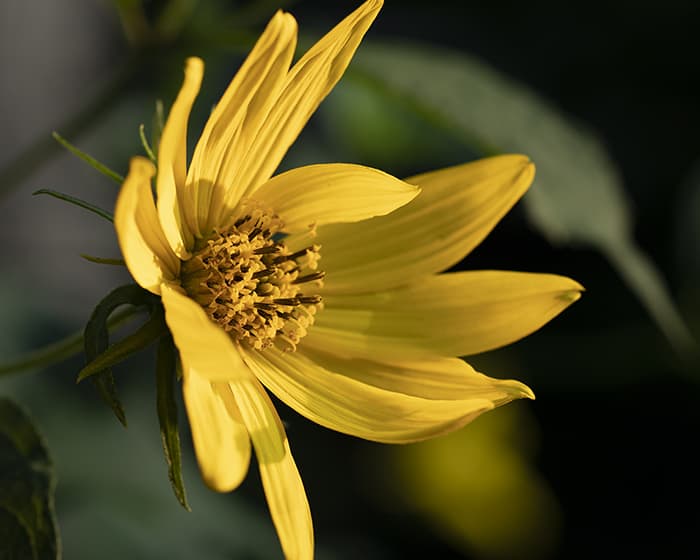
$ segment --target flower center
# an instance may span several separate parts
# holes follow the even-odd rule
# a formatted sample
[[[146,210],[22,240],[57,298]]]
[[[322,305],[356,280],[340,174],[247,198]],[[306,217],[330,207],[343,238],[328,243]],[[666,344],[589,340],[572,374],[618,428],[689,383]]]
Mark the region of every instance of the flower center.
[[[320,286],[324,273],[317,270],[320,246],[313,245],[292,253],[275,234],[281,230],[282,222],[277,216],[256,206],[244,209],[240,218],[227,231],[215,232],[191,258],[182,264],[182,285],[186,292],[206,310],[210,318],[224,328],[235,340],[245,342],[259,351],[273,344],[292,352],[314,320],[314,314],[322,307],[321,296],[310,294],[307,290]]]

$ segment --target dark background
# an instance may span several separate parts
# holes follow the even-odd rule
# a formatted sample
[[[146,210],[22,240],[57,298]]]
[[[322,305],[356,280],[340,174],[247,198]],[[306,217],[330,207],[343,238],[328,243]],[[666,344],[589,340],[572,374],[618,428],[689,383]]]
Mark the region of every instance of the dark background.
[[[483,482],[476,472],[471,483],[492,493],[466,495],[465,515],[501,520],[502,530],[484,546],[478,524],[458,534],[439,514],[425,509],[408,481],[397,464],[413,464],[410,448],[391,448],[338,435],[310,423],[279,404],[313,511],[320,557],[337,558],[521,558],[694,557],[699,523],[696,445],[700,425],[697,363],[680,359],[605,258],[591,248],[554,246],[529,223],[520,205],[460,267],[556,272],[576,278],[588,289],[581,301],[537,334],[509,348],[472,359],[484,372],[518,378],[533,387],[538,399],[489,414],[509,416],[506,439],[519,454],[548,505],[507,516],[527,491],[516,483]],[[621,171],[628,201],[635,218],[634,238],[658,266],[692,331],[700,325],[698,143],[700,78],[696,36],[699,11],[696,1],[669,1],[659,4],[628,2],[387,2],[367,39],[411,39],[471,53],[542,95],[554,106],[594,128]],[[72,385],[80,357],[35,374],[1,381],[0,391],[13,394],[35,414],[57,458],[58,484],[57,509],[68,557],[94,557],[96,543],[113,541],[136,558],[162,558],[153,543],[173,538],[173,527],[196,542],[209,534],[203,557],[265,558],[279,554],[270,536],[262,493],[253,468],[242,489],[229,496],[208,498],[190,461],[187,484],[200,499],[200,518],[194,523],[184,515],[156,525],[152,517],[179,507],[175,500],[153,499],[150,507],[119,504],[147,499],[138,490],[158,484],[168,493],[166,474],[159,463],[156,421],[150,410],[152,356],[119,369],[128,407],[146,410],[124,435],[87,387]],[[138,146],[137,124],[149,121],[155,98],[171,101],[177,89],[184,55],[199,54],[212,61],[192,129],[197,132],[208,103],[214,102],[238,65],[247,34],[235,32],[234,48],[222,46],[216,37],[190,32],[139,51],[130,50],[110,3],[69,0],[61,9],[47,1],[10,2],[0,7],[2,164],[8,165],[92,102],[130,57],[143,61],[118,90],[118,101],[92,113],[89,127],[68,122],[71,140],[122,172]],[[30,198],[36,188],[56,188],[111,206],[116,189],[72,158],[38,147],[17,169],[14,188],[2,187],[0,237],[3,248],[3,356],[12,356],[80,328],[96,301],[126,277],[79,260],[79,252],[115,256],[112,231],[97,219],[53,200]],[[295,162],[311,155],[356,162],[360,148],[335,140],[322,111],[299,141],[308,148],[292,152]],[[357,4],[302,0],[287,4],[304,31],[322,34]],[[200,31],[211,20],[249,23],[235,16],[239,3],[201,0],[193,27]],[[472,455],[451,454],[457,472],[468,472],[493,450],[476,439],[464,444]],[[85,471],[100,452],[120,459],[87,478]],[[471,159],[454,148],[430,167]],[[385,169],[400,176],[419,171],[408,161]],[[148,14],[156,18],[164,3],[146,2]],[[486,417],[463,431],[487,431]],[[150,430],[151,439],[138,450],[130,446]],[[131,515],[133,526],[121,527],[119,514]],[[258,33],[263,22],[251,21],[245,32]],[[96,495],[105,518],[95,523]],[[143,466],[144,455],[153,456],[153,470]],[[243,522],[268,528],[242,531]],[[506,526],[522,523],[524,535]]]

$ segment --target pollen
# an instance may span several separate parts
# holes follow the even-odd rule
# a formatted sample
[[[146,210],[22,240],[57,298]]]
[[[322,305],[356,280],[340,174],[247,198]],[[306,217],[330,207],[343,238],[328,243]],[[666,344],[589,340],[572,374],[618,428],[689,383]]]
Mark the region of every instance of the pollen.
[[[201,248],[189,259],[182,264],[182,285],[186,292],[205,309],[211,319],[221,326],[235,340],[261,350],[274,344],[284,350],[293,351],[314,321],[314,316],[322,307],[321,297],[312,292],[321,286],[324,273],[318,269],[320,246],[312,245],[291,253],[279,235],[284,223],[273,213],[250,202],[243,206],[240,217],[227,230],[217,231],[208,239],[200,243]]]

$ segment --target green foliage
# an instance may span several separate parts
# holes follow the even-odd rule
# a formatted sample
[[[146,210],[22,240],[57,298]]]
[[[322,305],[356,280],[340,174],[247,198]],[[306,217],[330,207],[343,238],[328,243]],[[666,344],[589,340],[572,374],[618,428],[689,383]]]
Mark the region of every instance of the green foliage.
[[[117,348],[119,359],[113,360],[114,349],[107,359],[101,354],[108,353],[109,341],[108,319],[114,310],[123,305],[141,306],[151,304],[153,300],[151,294],[134,284],[118,287],[108,294],[95,308],[85,328],[84,335],[84,347],[86,362],[91,369],[86,373],[85,367],[79,377],[79,381],[89,375],[98,392],[102,398],[111,408],[120,422],[126,427],[126,419],[123,407],[118,397],[111,366],[133,352],[124,352],[124,348]]]
[[[120,184],[124,181],[124,177],[106,166],[93,157],[77,148],[56,132],[53,132],[52,135],[55,140],[65,148],[102,174]]]
[[[158,349],[156,373],[157,407],[162,445],[168,469],[168,474],[172,489],[181,505],[188,511],[190,510],[186,495],[182,473],[181,447],[178,426],[177,404],[175,398],[176,376],[176,367],[177,359],[174,345],[171,336],[161,338]]]
[[[376,94],[409,107],[439,127],[450,131],[468,146],[487,154],[518,152],[529,155],[537,165],[537,178],[525,201],[529,216],[534,225],[553,242],[592,246],[607,255],[632,290],[637,294],[659,326],[679,351],[691,350],[694,344],[664,285],[661,275],[632,239],[630,214],[618,171],[602,146],[592,133],[559,112],[535,94],[462,53],[426,46],[406,43],[387,45],[365,42],[354,61],[351,74],[371,87]]]
[[[49,189],[41,189],[31,193],[34,195],[45,194],[83,208],[88,210],[113,223],[113,214],[86,201],[61,192]]]
[[[60,545],[54,511],[53,497],[55,484],[51,462],[45,444],[28,417],[18,406],[8,399],[0,398],[0,559],[48,560],[61,558]]]

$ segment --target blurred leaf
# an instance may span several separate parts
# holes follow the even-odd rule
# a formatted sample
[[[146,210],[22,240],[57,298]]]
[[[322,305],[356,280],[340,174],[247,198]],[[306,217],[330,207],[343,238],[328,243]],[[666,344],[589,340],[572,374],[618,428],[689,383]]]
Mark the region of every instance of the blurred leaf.
[[[47,560],[61,557],[53,500],[55,482],[53,478],[52,466],[45,444],[28,417],[18,406],[8,399],[0,398],[0,558],[7,559]]]
[[[423,515],[444,538],[474,558],[505,559],[513,558],[536,559],[552,557],[560,528],[560,507],[547,483],[531,465],[529,459],[536,432],[533,419],[527,414],[527,408],[510,405],[484,415],[467,427],[446,436],[410,445],[391,447],[392,485],[400,504]]]
[[[171,486],[179,502],[187,511],[191,511],[186,495],[182,473],[182,466],[181,449],[178,425],[177,405],[175,400],[176,362],[175,348],[171,336],[162,337],[158,348],[156,374],[157,406],[162,445],[168,469],[168,474]]]
[[[159,15],[155,27],[158,37],[162,40],[171,41],[178,35],[189,20],[199,0],[169,0]]]
[[[552,242],[588,245],[597,248],[609,258],[678,351],[684,352],[692,349],[694,344],[657,270],[632,239],[630,216],[618,172],[600,143],[591,133],[557,111],[533,93],[462,53],[407,43],[384,45],[365,42],[359,52],[349,75],[371,84],[380,94],[411,107],[438,126],[453,132],[467,145],[486,153],[521,152],[531,157],[538,167],[535,183],[525,199],[530,219]]]
[[[124,177],[106,166],[93,157],[77,148],[69,142],[58,133],[54,131],[52,135],[55,140],[65,148],[102,174],[120,184],[124,182]]]
[[[34,195],[45,194],[83,208],[94,213],[107,220],[113,223],[113,214],[86,201],[61,192],[49,189],[41,189],[31,193]]]

